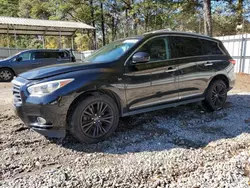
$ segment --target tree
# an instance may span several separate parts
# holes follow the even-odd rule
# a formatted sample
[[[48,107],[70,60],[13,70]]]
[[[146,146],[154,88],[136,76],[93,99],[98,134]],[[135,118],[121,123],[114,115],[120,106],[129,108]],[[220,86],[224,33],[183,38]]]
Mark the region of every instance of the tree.
[[[203,0],[203,4],[204,16],[204,31],[205,35],[212,36],[212,23],[211,8],[211,0]]]
[[[102,35],[103,47],[106,43],[105,27],[104,12],[103,3],[101,0],[100,4],[101,14],[101,27]]]
[[[12,1],[6,0],[0,0],[0,15],[3,16],[11,16],[16,17],[18,16],[19,0],[10,0]]]
[[[89,30],[81,30],[76,33],[74,43],[77,50],[95,49],[98,45],[101,46],[114,40],[128,36],[132,36],[159,29],[169,29],[179,31],[187,31],[191,32],[204,33],[208,35],[231,35],[243,32],[243,28],[245,32],[250,31],[250,0],[171,0],[81,0],[5,0],[0,0],[0,16],[8,16],[56,20],[61,20],[82,22],[91,25],[96,28],[96,32]],[[39,36],[17,36],[18,47],[23,47],[32,48],[32,44],[35,47],[41,47],[41,41]],[[49,48],[58,48],[58,37],[46,37],[46,46]],[[6,46],[8,42],[3,34],[0,38],[0,46]],[[61,42],[64,47],[69,46],[69,39],[61,37]],[[15,47],[14,36],[10,34],[10,45]],[[243,21],[245,26],[235,31],[237,26],[242,26]]]

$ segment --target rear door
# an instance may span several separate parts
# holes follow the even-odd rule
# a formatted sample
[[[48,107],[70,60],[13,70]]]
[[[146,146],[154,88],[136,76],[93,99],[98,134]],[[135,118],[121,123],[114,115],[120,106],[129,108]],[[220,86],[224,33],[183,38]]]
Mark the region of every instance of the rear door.
[[[203,56],[197,61],[197,65],[201,73],[202,71],[203,75],[205,75],[202,82],[199,83],[200,85],[201,90],[205,90],[210,79],[212,77],[216,74],[216,72],[224,69],[230,64],[228,60],[230,59],[230,57],[222,44],[218,41],[206,39],[201,38],[200,41],[202,45],[203,51]]]
[[[35,58],[37,61],[38,62],[39,62],[40,67],[46,66],[53,65],[57,63],[57,56],[58,58],[57,54],[58,55],[56,51],[43,51],[39,52],[36,52],[35,54]]]
[[[177,72],[178,78],[179,98],[180,100],[186,98],[194,98],[202,94],[203,92],[203,86],[202,86],[206,77],[210,77],[210,72],[204,72],[202,71],[198,68],[196,63],[201,60],[202,60],[203,51],[202,50],[202,46],[198,38],[197,37],[177,35],[178,36],[172,36],[171,38],[174,51],[174,57],[178,62],[178,74]]]

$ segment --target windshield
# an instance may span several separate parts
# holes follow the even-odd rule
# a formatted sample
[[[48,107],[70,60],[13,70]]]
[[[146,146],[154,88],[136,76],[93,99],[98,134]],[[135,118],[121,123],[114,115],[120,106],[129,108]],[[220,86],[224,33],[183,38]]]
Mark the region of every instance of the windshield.
[[[2,60],[9,60],[20,54],[22,52],[18,52],[17,54],[10,56]]]
[[[121,40],[113,42],[107,45],[106,45],[89,56],[83,61],[89,61],[94,63],[97,62],[99,63],[104,62],[113,61],[118,59],[127,51],[137,43],[140,39],[124,39],[126,40]]]

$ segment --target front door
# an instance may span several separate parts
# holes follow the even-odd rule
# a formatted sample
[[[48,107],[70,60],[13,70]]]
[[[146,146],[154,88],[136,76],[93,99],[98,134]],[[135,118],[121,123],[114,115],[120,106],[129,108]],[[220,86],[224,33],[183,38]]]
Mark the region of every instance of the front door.
[[[130,110],[157,105],[173,100],[178,99],[178,85],[176,81],[175,72],[177,69],[177,67],[167,63],[171,56],[171,52],[169,50],[167,37],[159,37],[150,39],[137,50],[133,53],[140,52],[144,52],[148,53],[150,57],[150,61],[142,63],[132,64],[132,58],[128,61],[125,67],[124,79],[125,83],[126,90],[127,104]]]
[[[20,74],[20,73],[28,71],[32,69],[38,68],[40,65],[38,61],[37,63],[37,59],[36,61],[34,57],[34,52],[24,52],[20,54],[13,60],[13,63],[16,74]]]

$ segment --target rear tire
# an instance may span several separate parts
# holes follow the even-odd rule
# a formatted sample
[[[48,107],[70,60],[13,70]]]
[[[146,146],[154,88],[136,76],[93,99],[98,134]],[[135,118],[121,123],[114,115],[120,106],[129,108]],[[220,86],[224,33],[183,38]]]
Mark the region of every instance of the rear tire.
[[[216,111],[222,109],[224,105],[226,102],[227,98],[227,94],[228,90],[226,85],[224,81],[220,80],[214,80],[209,86],[206,93],[205,99],[202,103],[202,104],[207,110],[208,111]]]
[[[113,99],[106,95],[102,94],[93,94],[95,95],[84,98],[84,100],[80,101],[73,111],[73,113],[70,122],[70,131],[72,135],[82,143],[96,143],[101,141],[105,139],[111,135],[116,129],[118,125],[119,117],[119,112],[116,104]]]
[[[8,82],[12,81],[13,77],[14,77],[14,73],[11,69],[7,68],[1,68],[0,71],[0,81],[3,82]]]

